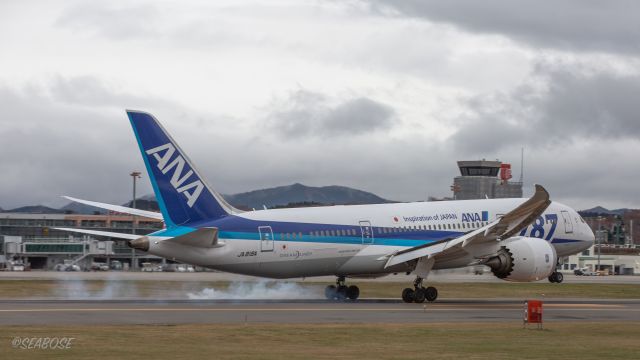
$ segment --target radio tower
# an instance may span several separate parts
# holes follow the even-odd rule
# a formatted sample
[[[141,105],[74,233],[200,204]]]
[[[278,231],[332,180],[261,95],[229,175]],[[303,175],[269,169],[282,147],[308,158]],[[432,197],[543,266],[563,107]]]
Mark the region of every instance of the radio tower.
[[[522,185],[523,183],[523,178],[524,160],[524,149],[522,146],[521,151],[521,172],[519,181]]]

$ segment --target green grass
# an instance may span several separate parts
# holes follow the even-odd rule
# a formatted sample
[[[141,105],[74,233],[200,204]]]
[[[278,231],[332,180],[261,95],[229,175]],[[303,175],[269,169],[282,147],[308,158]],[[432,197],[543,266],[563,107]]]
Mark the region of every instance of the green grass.
[[[143,326],[8,326],[0,328],[0,349],[5,359],[94,359],[98,358],[125,359],[131,358],[220,359],[364,359],[511,359],[637,359],[640,352],[640,326],[636,323],[549,323],[544,330],[523,329],[520,323],[509,324],[480,323],[430,324],[312,324],[298,325],[276,324]],[[11,340],[15,337],[75,337],[71,350],[24,350],[11,348]]]
[[[13,298],[77,297],[108,296],[116,298],[125,297],[167,297],[186,298],[187,293],[200,291],[205,288],[227,289],[229,282],[190,282],[141,280],[118,280],[114,281],[102,280],[66,280],[62,281],[46,280],[0,280],[0,298],[8,299]],[[430,283],[438,288],[440,298],[519,298],[536,297],[559,298],[595,298],[640,299],[640,286],[633,284],[588,284],[584,283],[574,284],[553,284],[544,282],[534,283],[478,283],[471,282],[467,283]],[[375,297],[398,298],[403,288],[408,287],[408,283],[358,281],[362,297]],[[321,297],[325,283],[303,282],[301,286],[312,288]]]
[[[512,283],[508,282],[492,283],[429,283],[437,288],[441,298],[515,298],[538,297],[561,298],[604,298],[627,299],[640,299],[640,286],[635,284],[589,284],[585,283],[575,284],[555,284],[543,282],[537,283]],[[377,283],[363,283],[361,287],[361,297],[397,297],[408,284],[400,283]]]

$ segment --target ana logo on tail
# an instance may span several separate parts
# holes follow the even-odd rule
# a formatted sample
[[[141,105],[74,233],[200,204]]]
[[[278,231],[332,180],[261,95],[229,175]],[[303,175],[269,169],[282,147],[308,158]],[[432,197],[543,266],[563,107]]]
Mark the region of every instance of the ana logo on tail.
[[[187,205],[191,208],[200,196],[204,188],[203,183],[198,179],[187,184],[183,184],[195,173],[190,168],[183,176],[183,172],[186,162],[183,157],[179,154],[172,160],[175,151],[174,144],[168,143],[148,150],[147,149],[146,154],[151,155],[156,159],[158,168],[163,174],[167,174],[172,168],[173,171],[170,182],[177,192],[184,194],[187,199]],[[161,154],[162,150],[165,153]]]

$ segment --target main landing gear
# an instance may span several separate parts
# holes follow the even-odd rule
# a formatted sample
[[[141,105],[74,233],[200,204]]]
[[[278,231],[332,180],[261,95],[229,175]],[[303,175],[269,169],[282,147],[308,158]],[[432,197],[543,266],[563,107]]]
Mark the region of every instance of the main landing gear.
[[[431,302],[435,301],[437,299],[438,293],[436,288],[431,286],[424,288],[422,284],[424,278],[417,277],[414,283],[414,289],[409,288],[405,288],[402,293],[402,298],[404,302],[409,303],[415,302],[416,303],[423,303],[425,300]]]
[[[560,272],[553,272],[548,278],[549,282],[554,283],[562,283],[563,281],[563,274]]]
[[[355,301],[359,296],[360,291],[358,287],[354,285],[348,286],[345,285],[345,276],[339,276],[336,281],[336,285],[328,285],[325,289],[325,297],[329,300],[335,300],[339,301],[346,300],[350,300]]]

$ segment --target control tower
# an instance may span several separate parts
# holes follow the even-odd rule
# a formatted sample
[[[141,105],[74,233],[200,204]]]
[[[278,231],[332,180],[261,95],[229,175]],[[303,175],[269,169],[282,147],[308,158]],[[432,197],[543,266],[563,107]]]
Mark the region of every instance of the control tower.
[[[474,199],[497,198],[518,198],[522,197],[522,182],[508,182],[511,177],[511,165],[497,161],[488,161],[483,159],[474,161],[457,161],[461,176],[455,177],[454,182],[451,188],[454,194],[454,199],[459,200]]]

